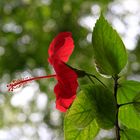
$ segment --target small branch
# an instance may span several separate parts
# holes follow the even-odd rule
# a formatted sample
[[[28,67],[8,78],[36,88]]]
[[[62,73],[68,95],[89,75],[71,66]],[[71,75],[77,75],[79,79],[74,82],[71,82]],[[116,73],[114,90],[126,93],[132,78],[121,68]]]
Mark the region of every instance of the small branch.
[[[81,77],[88,76],[88,77],[92,82],[93,83],[94,83],[92,79],[90,78],[93,77],[94,78],[98,81],[105,87],[107,87],[102,81],[95,76],[96,75],[90,74],[88,73],[83,70],[79,70],[70,66],[71,65],[65,64],[72,69],[77,73],[79,79],[79,77]],[[90,76],[91,76],[91,77],[90,77]]]
[[[112,78],[114,79],[114,95],[117,102],[117,93],[118,85],[118,81],[119,77],[117,76]]]
[[[116,117],[115,128],[116,126],[116,140],[120,140],[120,129],[118,120],[119,106],[117,103],[117,93],[118,85],[118,81],[119,77],[116,75],[114,78],[114,94],[117,106]]]

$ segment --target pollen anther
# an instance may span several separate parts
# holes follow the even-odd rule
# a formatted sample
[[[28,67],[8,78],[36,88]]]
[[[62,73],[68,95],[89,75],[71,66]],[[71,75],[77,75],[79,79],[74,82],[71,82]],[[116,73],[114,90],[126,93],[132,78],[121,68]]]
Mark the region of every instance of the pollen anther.
[[[8,89],[8,91],[13,91],[15,89],[20,88],[20,87],[25,85],[26,84],[28,83],[26,82],[30,82],[32,81],[28,79],[32,79],[28,77],[25,77],[27,78],[14,80],[9,84],[7,85]]]

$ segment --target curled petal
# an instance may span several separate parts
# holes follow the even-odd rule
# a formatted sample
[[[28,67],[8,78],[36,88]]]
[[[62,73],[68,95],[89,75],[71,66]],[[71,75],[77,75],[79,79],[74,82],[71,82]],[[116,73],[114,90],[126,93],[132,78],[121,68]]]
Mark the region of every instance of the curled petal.
[[[58,59],[64,62],[67,62],[70,56],[73,51],[74,47],[74,43],[72,38],[72,34],[69,32],[62,32],[56,36],[51,43],[49,47],[48,54],[49,52],[49,56],[48,60],[50,64],[54,64],[52,63],[57,59]]]

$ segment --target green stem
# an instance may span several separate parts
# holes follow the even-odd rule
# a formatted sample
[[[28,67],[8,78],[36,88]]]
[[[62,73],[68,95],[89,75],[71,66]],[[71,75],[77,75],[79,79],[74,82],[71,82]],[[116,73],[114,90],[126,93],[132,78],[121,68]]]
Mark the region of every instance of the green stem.
[[[119,106],[117,103],[117,93],[118,85],[118,81],[119,77],[116,75],[114,78],[114,94],[117,106],[116,115],[116,120],[115,124],[116,132],[116,140],[120,140],[120,129],[118,120]]]
[[[73,69],[77,74],[79,78],[81,77],[88,76],[88,77],[92,82],[93,83],[94,83],[92,79],[90,78],[93,77],[94,78],[98,81],[105,87],[107,87],[103,82],[94,75],[86,72],[84,70],[80,70],[72,67],[70,65],[66,64],[69,68]],[[91,77],[90,77],[90,76],[91,76]]]

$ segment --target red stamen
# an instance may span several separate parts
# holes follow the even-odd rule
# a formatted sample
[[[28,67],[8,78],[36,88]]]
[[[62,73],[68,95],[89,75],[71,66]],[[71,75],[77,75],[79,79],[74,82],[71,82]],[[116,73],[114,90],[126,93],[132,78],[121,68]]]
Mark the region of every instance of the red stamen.
[[[22,79],[13,80],[10,84],[7,85],[8,89],[8,91],[13,91],[13,90],[22,86],[23,86],[29,82],[36,80],[48,78],[52,78],[57,76],[55,75],[47,75],[49,76],[44,76],[29,78],[29,77]]]

